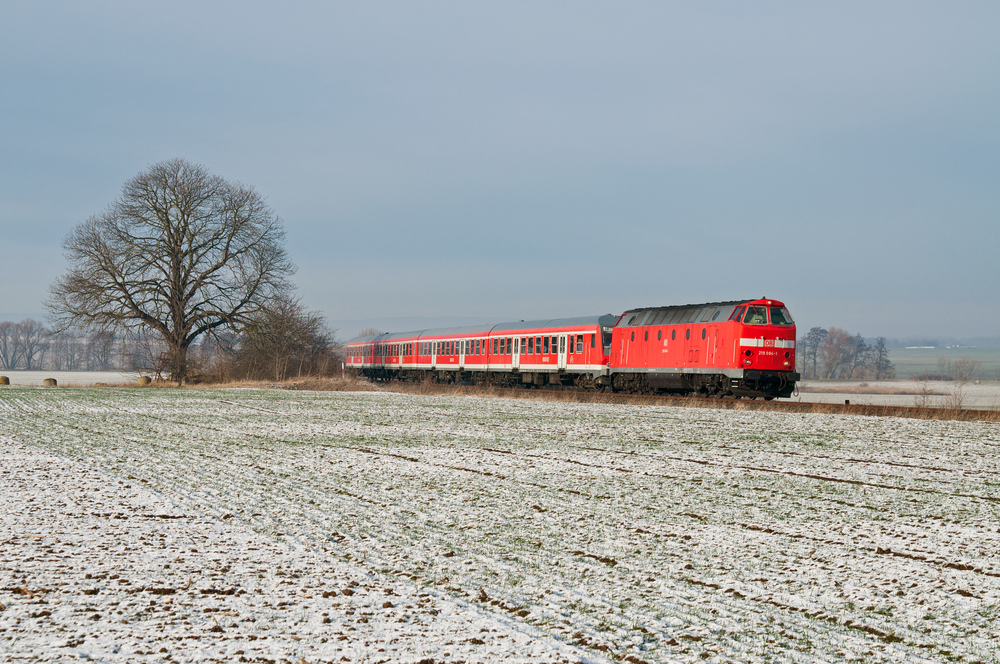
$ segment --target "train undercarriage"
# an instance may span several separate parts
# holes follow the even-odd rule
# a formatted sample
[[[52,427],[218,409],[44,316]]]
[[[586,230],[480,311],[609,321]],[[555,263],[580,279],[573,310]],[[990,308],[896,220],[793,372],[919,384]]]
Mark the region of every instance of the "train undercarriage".
[[[418,370],[372,367],[353,371],[357,374],[374,381],[424,382],[438,384],[461,384],[488,387],[525,387],[530,388],[553,387],[637,394],[672,394],[708,398],[763,398],[769,400],[777,397],[790,398],[799,375],[795,372],[746,370],[742,376],[732,377],[724,374],[638,373],[616,372],[610,375],[594,375],[582,373],[504,372],[445,370]]]

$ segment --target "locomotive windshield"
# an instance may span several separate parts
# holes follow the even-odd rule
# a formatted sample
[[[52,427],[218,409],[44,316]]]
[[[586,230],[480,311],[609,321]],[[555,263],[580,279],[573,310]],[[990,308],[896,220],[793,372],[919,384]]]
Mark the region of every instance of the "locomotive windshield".
[[[777,326],[793,326],[794,322],[786,308],[782,307],[772,306],[770,309],[771,324]]]
[[[747,307],[746,313],[743,321],[744,324],[759,325],[766,325],[767,321],[766,308],[762,306],[751,306],[753,305]]]

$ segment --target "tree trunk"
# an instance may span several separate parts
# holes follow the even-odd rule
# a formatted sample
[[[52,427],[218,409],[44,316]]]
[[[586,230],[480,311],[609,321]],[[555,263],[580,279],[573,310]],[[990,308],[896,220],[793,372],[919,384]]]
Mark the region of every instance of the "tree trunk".
[[[176,381],[180,387],[187,378],[187,357],[188,347],[183,345],[178,345],[171,350],[171,379]]]

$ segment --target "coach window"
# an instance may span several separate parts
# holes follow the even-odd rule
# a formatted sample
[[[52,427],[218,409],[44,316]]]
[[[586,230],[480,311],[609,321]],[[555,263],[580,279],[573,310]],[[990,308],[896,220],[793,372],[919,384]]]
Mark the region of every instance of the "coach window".
[[[577,336],[577,354],[582,354],[583,352],[583,335],[581,334]]]
[[[557,336],[552,336],[550,345],[551,351],[553,354],[557,353]]]
[[[591,347],[592,349],[596,347],[596,335],[597,334],[593,333],[590,335]]]
[[[543,353],[545,354],[549,354],[549,337],[544,337],[543,340]]]
[[[573,356],[574,352],[573,335],[568,335],[569,340],[568,347],[568,354]],[[633,335],[634,337],[634,333],[633,331]]]
[[[529,355],[534,354],[534,338],[530,337],[528,339],[528,347],[527,354]]]
[[[519,350],[520,354],[528,354],[527,339],[526,337],[521,337],[520,342],[520,346]]]
[[[541,354],[542,352],[542,337],[536,337],[535,340],[535,349],[536,354]]]

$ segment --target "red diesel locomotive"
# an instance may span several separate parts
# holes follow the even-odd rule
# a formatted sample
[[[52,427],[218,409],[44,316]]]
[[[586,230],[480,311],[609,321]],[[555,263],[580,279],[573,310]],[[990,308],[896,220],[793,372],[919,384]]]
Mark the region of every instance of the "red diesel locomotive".
[[[358,337],[347,343],[347,366],[352,372],[375,379],[426,380],[498,385],[557,385],[638,393],[666,392],[716,397],[789,397],[799,376],[795,371],[795,325],[782,301],[764,299],[633,309],[616,318],[612,315],[504,323],[494,325],[436,329]]]

